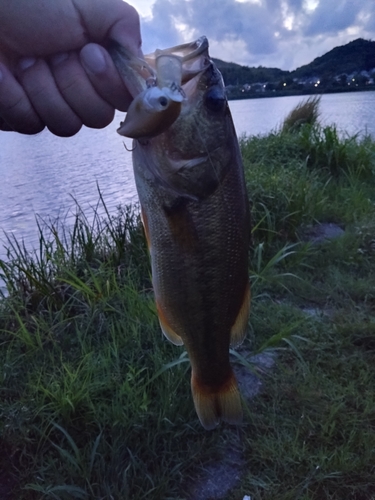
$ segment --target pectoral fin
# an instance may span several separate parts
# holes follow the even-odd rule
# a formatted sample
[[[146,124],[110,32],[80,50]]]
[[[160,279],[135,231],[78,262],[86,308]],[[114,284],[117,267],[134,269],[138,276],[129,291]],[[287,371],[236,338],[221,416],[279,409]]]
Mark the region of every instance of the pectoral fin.
[[[181,337],[177,334],[175,332],[170,325],[163,311],[162,306],[161,308],[156,299],[156,304],[158,315],[160,326],[162,331],[164,335],[169,341],[175,345],[179,345],[177,346],[183,345],[183,341]]]
[[[230,344],[233,347],[240,345],[243,341],[246,334],[248,318],[249,318],[250,304],[250,288],[249,284],[247,284],[242,305],[238,314],[236,320],[231,329]]]

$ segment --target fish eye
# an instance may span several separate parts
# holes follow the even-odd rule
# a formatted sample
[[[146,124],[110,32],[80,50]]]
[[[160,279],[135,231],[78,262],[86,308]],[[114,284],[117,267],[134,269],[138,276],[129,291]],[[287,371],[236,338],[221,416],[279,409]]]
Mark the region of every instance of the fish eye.
[[[168,103],[168,101],[166,97],[165,96],[161,96],[158,100],[159,104],[163,107],[166,107]]]
[[[216,112],[222,111],[226,105],[226,99],[225,94],[222,88],[218,87],[213,87],[208,90],[205,96],[205,102],[209,110]]]

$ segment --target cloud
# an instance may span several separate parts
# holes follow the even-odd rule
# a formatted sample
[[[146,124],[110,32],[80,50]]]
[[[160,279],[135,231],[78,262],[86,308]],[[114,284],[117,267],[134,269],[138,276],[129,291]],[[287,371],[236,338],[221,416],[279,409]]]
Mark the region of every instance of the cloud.
[[[183,38],[177,27],[172,14],[173,1],[168,0],[157,0],[152,7],[152,17],[143,19],[141,25],[144,49],[146,53],[154,51],[157,48],[163,48],[173,46],[183,42]]]
[[[142,19],[142,27],[145,50],[147,52],[190,41],[202,35],[207,35],[211,45],[211,55],[222,59],[250,65],[276,66],[285,69],[293,69],[312,60],[338,45],[346,43],[361,36],[371,38],[375,33],[375,5],[373,1],[357,0],[156,0],[152,7],[152,16]]]
[[[178,24],[189,27],[197,38],[203,34],[210,38],[216,40],[243,40],[249,53],[253,51],[259,54],[268,54],[274,52],[276,48],[276,31],[280,31],[280,12],[279,5],[281,0],[268,0],[262,3],[242,2],[231,0],[157,0],[153,6],[153,18],[144,20],[143,25],[144,38],[147,44],[158,35],[160,39],[181,43],[184,39],[182,35],[175,28]]]
[[[319,34],[332,34],[337,33],[355,24],[357,16],[363,8],[363,0],[336,0],[335,2],[321,1],[315,11],[311,15],[308,21],[304,34],[308,36]]]
[[[364,29],[365,30],[370,33],[374,36],[375,28],[375,3],[371,1],[365,10],[364,8],[360,16],[360,17],[362,21]]]

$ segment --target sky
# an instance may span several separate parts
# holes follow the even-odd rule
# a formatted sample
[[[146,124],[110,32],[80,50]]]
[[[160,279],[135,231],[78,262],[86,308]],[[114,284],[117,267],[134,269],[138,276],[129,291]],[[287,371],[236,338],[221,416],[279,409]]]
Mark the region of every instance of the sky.
[[[276,67],[285,70],[293,70],[312,61],[337,46],[343,45],[358,38],[375,40],[375,0],[126,0],[136,8],[141,16],[141,27],[144,53],[146,53],[195,40],[205,34],[210,42],[210,55],[223,60],[249,66]]]

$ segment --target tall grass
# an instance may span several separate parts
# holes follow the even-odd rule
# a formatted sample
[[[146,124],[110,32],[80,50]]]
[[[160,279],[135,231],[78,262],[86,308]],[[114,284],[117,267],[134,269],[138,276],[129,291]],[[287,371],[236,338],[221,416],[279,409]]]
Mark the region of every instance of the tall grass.
[[[1,304],[0,313],[1,373],[1,397],[0,401],[1,443],[9,449],[10,463],[2,465],[17,475],[23,488],[16,498],[105,498],[143,498],[147,493],[161,499],[175,489],[186,463],[180,458],[190,450],[199,457],[205,455],[194,442],[199,425],[193,417],[186,363],[176,363],[173,370],[164,370],[165,365],[178,357],[178,349],[172,348],[161,337],[150,287],[150,273],[145,243],[138,215],[129,209],[120,210],[116,217],[102,219],[95,213],[91,224],[78,208],[74,226],[70,231],[57,232],[55,224],[40,225],[40,243],[38,251],[32,254],[14,240],[10,240],[9,261],[0,264],[9,295]],[[176,435],[186,444],[174,450]]]
[[[374,199],[372,184],[375,174],[375,143],[370,137],[349,137],[339,134],[335,126],[322,127],[319,123],[300,123],[297,119],[298,127],[285,127],[264,137],[259,136],[242,139],[241,146],[245,169],[246,180],[252,203],[253,226],[261,241],[268,242],[268,249],[274,243],[298,240],[301,228],[317,221],[337,222],[348,224],[355,222],[371,210]],[[311,104],[314,110],[320,102],[316,98]],[[306,113],[306,108],[302,105],[297,107],[297,111]]]
[[[281,132],[294,132],[301,128],[303,125],[307,124],[311,126],[315,126],[318,122],[320,112],[319,111],[320,99],[322,98],[319,96],[311,96],[304,101],[301,101],[287,116],[284,120],[281,128]]]

